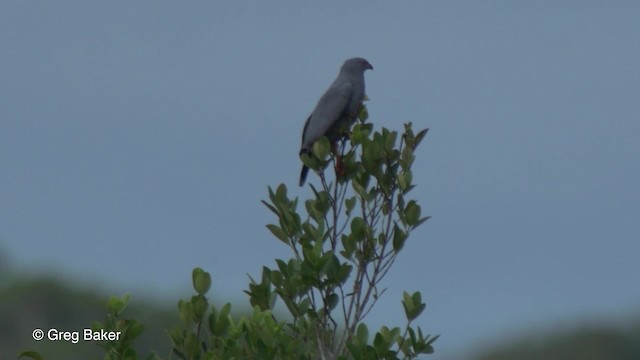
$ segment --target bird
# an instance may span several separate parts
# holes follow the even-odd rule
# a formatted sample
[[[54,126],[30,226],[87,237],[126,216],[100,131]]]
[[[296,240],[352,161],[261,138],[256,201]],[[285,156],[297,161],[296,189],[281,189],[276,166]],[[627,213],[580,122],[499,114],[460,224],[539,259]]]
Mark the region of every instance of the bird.
[[[316,106],[305,122],[302,133],[302,141],[300,154],[310,154],[315,141],[325,135],[332,144],[343,137],[355,121],[365,96],[365,87],[364,74],[366,70],[373,70],[373,66],[364,58],[356,57],[345,61],[341,67],[337,77],[326,91],[320,98]],[[309,168],[303,165],[298,186],[304,186]]]

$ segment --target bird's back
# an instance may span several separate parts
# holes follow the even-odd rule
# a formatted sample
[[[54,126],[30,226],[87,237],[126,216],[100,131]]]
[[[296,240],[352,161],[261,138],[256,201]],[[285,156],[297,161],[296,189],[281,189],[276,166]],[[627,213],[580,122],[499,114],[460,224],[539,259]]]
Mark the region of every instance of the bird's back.
[[[322,136],[327,136],[330,141],[336,141],[344,131],[351,125],[364,98],[365,91],[364,84],[364,76],[345,73],[343,70],[319,100],[314,110],[307,121],[303,134],[303,139],[302,148],[310,148],[315,141]]]

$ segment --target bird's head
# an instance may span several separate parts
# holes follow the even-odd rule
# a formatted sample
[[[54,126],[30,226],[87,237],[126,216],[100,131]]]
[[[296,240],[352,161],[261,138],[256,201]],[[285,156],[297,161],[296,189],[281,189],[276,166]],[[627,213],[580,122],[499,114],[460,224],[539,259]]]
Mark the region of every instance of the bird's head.
[[[341,69],[341,71],[359,72],[363,73],[367,70],[373,70],[373,67],[366,59],[357,57],[346,60]]]

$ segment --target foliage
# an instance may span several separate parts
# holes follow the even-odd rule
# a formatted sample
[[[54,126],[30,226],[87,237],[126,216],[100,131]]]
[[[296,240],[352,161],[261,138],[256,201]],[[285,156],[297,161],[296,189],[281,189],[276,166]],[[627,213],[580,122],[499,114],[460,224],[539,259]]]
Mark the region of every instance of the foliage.
[[[276,259],[274,268],[264,267],[259,281],[252,278],[247,291],[254,312],[235,321],[230,315],[231,305],[226,303],[221,309],[209,305],[206,294],[212,284],[210,275],[198,267],[193,273],[193,284],[196,294],[188,301],[184,300],[179,303],[180,314],[188,326],[170,333],[174,344],[174,355],[180,359],[220,359],[243,358],[278,359],[383,359],[412,358],[433,352],[432,344],[438,337],[423,334],[420,328],[414,329],[410,324],[426,309],[420,293],[404,293],[402,300],[407,322],[403,329],[383,327],[370,338],[368,326],[362,322],[385,290],[380,284],[405,244],[411,231],[426,221],[417,202],[405,197],[413,188],[411,167],[414,160],[414,151],[426,134],[426,130],[414,133],[410,124],[406,124],[404,133],[399,137],[397,132],[384,129],[374,133],[372,124],[366,123],[367,112],[364,107],[360,117],[361,122],[355,125],[349,138],[332,145],[325,137],[316,142],[311,155],[301,154],[303,162],[320,175],[321,189],[310,185],[314,197],[304,202],[305,217],[298,210],[299,198],[289,198],[285,184],[281,184],[274,190],[269,186],[269,200],[262,203],[277,217],[277,224],[267,224],[268,230],[291,250],[291,259]],[[285,322],[274,315],[274,307],[279,298],[290,315]],[[333,164],[333,181],[329,180],[326,171]]]
[[[299,200],[289,198],[286,187],[280,184],[275,191],[269,187],[269,201],[262,201],[278,218],[278,224],[266,225],[272,234],[291,249],[293,257],[287,261],[276,260],[277,268],[264,267],[261,282],[252,281],[249,292],[251,304],[265,310],[273,309],[276,298],[281,299],[293,318],[292,337],[303,339],[313,337],[318,357],[393,358],[398,356],[412,358],[420,354],[433,352],[432,343],[438,337],[424,336],[420,327],[416,330],[409,325],[421,314],[425,307],[419,292],[412,294],[405,293],[402,300],[407,321],[404,329],[384,327],[373,336],[373,345],[369,344],[368,328],[362,321],[385,290],[380,284],[404,246],[410,232],[429,218],[421,216],[421,208],[415,200],[410,200],[405,197],[413,188],[411,167],[414,160],[414,151],[426,134],[426,129],[414,134],[411,124],[407,124],[398,144],[398,133],[384,128],[374,133],[372,124],[366,123],[367,113],[364,107],[360,117],[361,122],[354,126],[349,141],[343,140],[337,144],[331,144],[325,137],[315,143],[311,156],[301,155],[303,163],[319,173],[321,189],[310,186],[314,196],[303,204],[307,214],[304,220],[297,210]],[[334,173],[333,181],[327,180],[326,171],[333,164]]]
[[[192,280],[195,295],[178,303],[179,313],[184,324],[168,332],[173,344],[172,356],[181,359],[409,359],[434,352],[432,345],[438,336],[425,335],[420,327],[414,328],[411,323],[426,309],[420,292],[404,293],[401,300],[406,319],[405,327],[383,327],[372,335],[363,320],[386,290],[382,282],[405,245],[410,233],[429,218],[421,216],[421,208],[417,201],[406,197],[414,187],[411,168],[415,158],[414,151],[426,135],[427,129],[414,134],[411,123],[405,124],[403,134],[383,128],[377,132],[367,121],[367,112],[364,106],[350,135],[333,144],[323,137],[314,144],[311,154],[301,154],[302,161],[320,176],[320,188],[310,185],[313,196],[304,202],[303,212],[298,211],[299,199],[290,197],[284,184],[268,189],[269,200],[262,202],[277,217],[277,223],[267,225],[268,230],[291,250],[291,259],[275,259],[274,267],[263,267],[259,281],[251,278],[247,293],[253,309],[253,313],[234,319],[231,315],[231,303],[220,307],[210,304],[207,295],[213,283],[210,274],[199,268],[193,269]],[[124,335],[120,340],[101,344],[106,350],[105,359],[135,359],[137,355],[132,344],[143,328],[137,321],[120,318],[121,313],[129,300],[113,298],[108,303],[109,314],[104,324],[94,323],[93,330],[121,331]],[[279,298],[289,315],[281,319],[275,315],[274,308]]]
[[[51,359],[95,359],[106,352],[92,342],[80,341],[76,343],[68,341],[35,341],[32,337],[32,331],[36,328],[48,329],[53,328],[63,331],[78,331],[91,326],[91,320],[104,317],[105,301],[104,290],[91,286],[72,284],[65,280],[47,276],[8,274],[3,277],[4,284],[0,285],[0,358],[16,359],[19,354],[27,358],[38,359],[37,354],[43,354],[40,358]],[[170,347],[166,339],[166,329],[175,326],[179,320],[177,314],[155,300],[139,297],[135,303],[128,304],[124,314],[135,314],[136,318],[145,324],[145,332],[135,339],[135,348],[138,355],[148,353],[149,349],[154,349],[162,354],[169,354]],[[33,351],[20,352],[20,349],[29,349]]]
[[[113,296],[108,299],[107,306],[108,314],[104,323],[95,322],[91,329],[98,332],[102,330],[109,332],[118,332],[122,335],[117,340],[111,341],[102,341],[98,342],[99,346],[105,349],[105,359],[111,359],[134,360],[139,358],[133,346],[134,340],[140,336],[144,329],[144,325],[134,319],[122,319],[121,314],[128,305],[130,297],[128,294],[120,298]],[[148,359],[155,358],[151,354]]]
[[[35,346],[29,334],[34,327],[55,323],[60,329],[79,329],[89,319],[101,317],[104,309],[104,295],[94,289],[82,290],[78,287],[65,286],[60,279],[37,279],[15,276],[11,283],[0,287],[0,336],[2,355],[9,359],[14,359],[19,355],[17,350]],[[526,331],[521,337],[503,339],[499,346],[480,346],[488,350],[481,351],[475,350],[467,356],[459,355],[460,359],[494,360],[507,359],[581,359],[640,359],[640,319],[637,314],[630,315],[624,326],[602,323],[586,322],[578,327]],[[133,314],[145,323],[145,331],[136,340],[137,349],[155,348],[162,355],[168,354],[166,333],[163,329],[174,327],[175,319],[169,317],[169,309],[161,309],[153,302],[138,299],[131,302],[123,312]],[[54,359],[97,359],[102,349],[90,343],[78,344],[39,342],[39,346],[22,358],[36,359],[35,350],[44,355],[39,358]],[[44,303],[34,306],[35,299],[44,299]],[[56,314],[61,315],[54,320],[49,319]],[[58,350],[50,345],[61,345]],[[146,337],[155,342],[144,341]]]

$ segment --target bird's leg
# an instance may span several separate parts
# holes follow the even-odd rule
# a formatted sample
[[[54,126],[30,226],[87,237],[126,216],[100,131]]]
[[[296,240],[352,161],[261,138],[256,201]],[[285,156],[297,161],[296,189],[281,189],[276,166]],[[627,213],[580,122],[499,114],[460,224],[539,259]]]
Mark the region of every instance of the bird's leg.
[[[336,169],[336,173],[338,177],[342,177],[344,176],[346,172],[346,168],[343,165],[342,160],[341,162],[342,157],[340,156],[337,157]]]
[[[335,167],[336,178],[339,178],[345,175],[346,171],[345,167],[343,166],[342,159],[342,152],[344,149],[344,138],[341,142],[340,150],[338,150],[338,146],[337,142],[331,144],[332,148],[332,152],[334,153],[335,157],[335,164],[334,169]]]

